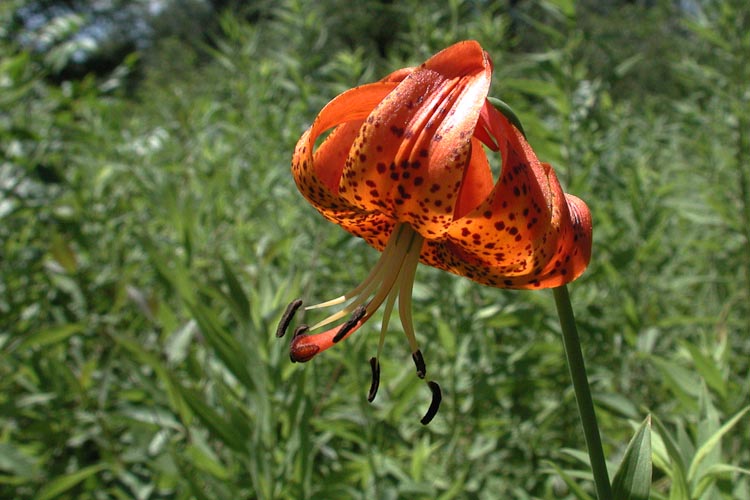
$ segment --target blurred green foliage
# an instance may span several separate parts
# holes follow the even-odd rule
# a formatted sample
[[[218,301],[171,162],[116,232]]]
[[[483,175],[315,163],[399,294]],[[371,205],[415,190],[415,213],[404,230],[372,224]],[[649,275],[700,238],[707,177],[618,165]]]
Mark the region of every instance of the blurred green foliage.
[[[0,498],[110,499],[589,498],[594,496],[550,293],[494,290],[425,267],[418,270],[414,317],[423,352],[445,395],[442,410],[429,428],[418,423],[430,396],[408,367],[409,352],[396,324],[386,343],[380,394],[372,406],[365,401],[375,332],[361,334],[305,366],[289,364],[286,343],[273,338],[276,322],[290,299],[324,300],[356,285],[376,259],[377,253],[321,219],[296,191],[288,171],[292,147],[319,109],[340,91],[420,61],[456,40],[477,38],[496,62],[493,94],[514,106],[539,157],[554,164],[567,190],[587,200],[595,220],[594,256],[588,272],[571,287],[608,457],[614,471],[639,423],[651,412],[654,473],[651,498],[672,500],[750,498],[750,437],[747,424],[750,347],[750,16],[742,0],[707,0],[690,2],[448,1],[359,2],[283,0],[223,11],[203,40],[168,37],[126,58],[111,73],[60,81],[48,78],[64,60],[76,18],[50,20],[49,32],[60,35],[46,53],[31,52],[0,30]],[[5,24],[21,1],[0,6],[0,28]]]

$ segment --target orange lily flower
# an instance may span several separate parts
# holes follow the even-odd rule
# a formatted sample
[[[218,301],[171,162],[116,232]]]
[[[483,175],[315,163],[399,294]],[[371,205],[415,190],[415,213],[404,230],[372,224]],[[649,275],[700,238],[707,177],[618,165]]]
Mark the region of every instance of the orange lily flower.
[[[300,192],[323,216],[383,252],[378,263],[358,287],[335,299],[306,308],[311,309],[347,304],[341,310],[312,326],[302,325],[296,328],[290,349],[291,361],[304,362],[356,332],[381,306],[385,306],[377,357],[371,359],[373,379],[368,399],[372,402],[379,384],[379,356],[391,312],[398,297],[399,313],[420,379],[426,376],[426,367],[414,333],[411,315],[411,292],[418,262],[466,277],[488,286],[516,289],[536,289],[562,286],[581,275],[589,263],[593,229],[588,208],[579,198],[564,193],[551,166],[540,162],[520,131],[487,100],[492,70],[490,57],[476,41],[463,41],[443,50],[418,67],[398,70],[380,81],[346,91],[326,105],[296,145],[291,169]],[[278,327],[277,337],[284,334],[302,303],[301,299],[290,303]],[[501,154],[502,166],[499,180],[495,183],[484,147]],[[428,423],[436,412],[441,398],[438,384],[428,381],[434,400],[421,423]],[[339,325],[317,334],[307,333],[335,322]],[[316,140],[331,127],[331,132],[316,148]]]

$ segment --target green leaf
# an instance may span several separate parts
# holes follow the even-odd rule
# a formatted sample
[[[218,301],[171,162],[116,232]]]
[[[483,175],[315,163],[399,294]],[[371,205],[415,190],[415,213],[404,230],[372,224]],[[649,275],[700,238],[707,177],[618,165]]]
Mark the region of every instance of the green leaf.
[[[238,279],[237,281],[236,275],[223,257],[220,257],[220,261],[222,269],[230,294],[231,304],[241,320],[244,322],[248,321],[250,316],[249,302],[246,294]]]
[[[203,424],[207,427],[210,432],[216,436],[229,447],[234,450],[241,453],[246,454],[248,437],[241,434],[240,432],[213,409],[204,402],[200,394],[184,387],[179,386],[180,393],[189,407]]]
[[[158,378],[165,385],[168,399],[173,410],[180,414],[186,425],[190,422],[190,415],[180,394],[175,382],[166,367],[157,356],[147,351],[136,342],[121,335],[113,334],[112,336],[117,343],[132,354],[143,363],[151,367]]]
[[[74,487],[82,481],[95,474],[109,467],[107,464],[96,464],[79,470],[75,472],[58,477],[45,485],[38,493],[36,500],[49,500],[55,498]]]
[[[201,304],[197,303],[188,306],[200,329],[205,338],[228,369],[248,390],[255,390],[256,382],[249,371],[248,360],[245,349],[220,323],[214,312]]]
[[[671,388],[674,393],[684,401],[694,401],[699,398],[701,385],[699,377],[693,372],[673,362],[657,356],[650,356],[651,361],[659,370],[664,378],[663,381]]]
[[[690,343],[685,341],[680,343],[684,348],[688,350],[690,354],[696,369],[708,385],[713,389],[723,398],[727,396],[727,387],[725,381],[719,368],[714,360],[699,350],[701,349]]]
[[[230,480],[231,476],[230,471],[220,463],[219,459],[215,455],[208,447],[195,444],[189,444],[185,450],[184,454],[194,466],[208,473],[221,480]]]
[[[50,249],[52,256],[59,265],[69,274],[74,274],[78,267],[78,264],[76,256],[69,242],[58,233],[55,231],[52,235],[52,239]]]
[[[62,325],[37,331],[23,338],[12,350],[20,350],[28,348],[39,348],[62,342],[75,334],[83,331],[83,325],[76,323]]]
[[[690,482],[697,478],[695,477],[698,467],[720,441],[723,436],[736,425],[741,418],[750,411],[750,405],[740,411],[719,429],[704,443],[700,446],[695,455],[688,470],[687,478]]]
[[[169,259],[160,253],[151,240],[143,239],[142,244],[148,255],[151,262],[155,267],[157,272],[166,282],[170,284],[179,295],[186,303],[191,304],[195,303],[197,299],[194,283],[190,280],[190,276],[186,267],[177,259]]]
[[[19,479],[30,480],[34,475],[35,464],[33,458],[26,455],[20,448],[13,443],[0,443],[0,471],[14,475]]]
[[[750,470],[726,464],[715,464],[705,470],[702,476],[694,490],[693,495],[694,498],[701,498],[704,492],[718,479],[736,473],[750,476]]]
[[[652,475],[651,448],[651,419],[649,415],[641,425],[629,443],[622,461],[613,479],[613,499],[618,500],[648,500]]]
[[[620,394],[610,393],[610,394],[603,393],[594,395],[594,400],[597,406],[600,406],[622,417],[632,419],[638,418],[639,415],[637,407],[628,399]]]
[[[542,3],[549,8],[553,8],[558,11],[567,18],[573,19],[576,15],[576,11],[575,0],[548,0]]]
[[[679,447],[674,439],[658,417],[652,415],[651,417],[666,448],[668,455],[671,460],[671,470],[666,472],[671,476],[672,484],[670,491],[670,499],[673,500],[689,498],[689,489],[686,477],[686,470],[685,461]]]
[[[575,481],[568,473],[555,464],[549,461],[545,461],[545,463],[554,469],[554,470],[566,484],[572,493],[580,500],[593,500]]]

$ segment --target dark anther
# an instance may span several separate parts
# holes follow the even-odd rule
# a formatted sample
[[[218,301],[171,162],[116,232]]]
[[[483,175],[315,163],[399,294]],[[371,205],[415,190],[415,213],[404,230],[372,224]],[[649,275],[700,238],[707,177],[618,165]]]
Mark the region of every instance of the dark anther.
[[[424,378],[426,375],[426,366],[421,352],[418,348],[412,355],[413,360],[416,367],[416,371],[419,378]]]
[[[427,383],[432,393],[432,400],[430,405],[426,413],[421,420],[421,424],[425,425],[429,424],[437,413],[442,399],[441,390],[439,386],[436,382],[432,381],[428,381]]]
[[[380,366],[379,362],[375,356],[370,359],[370,363],[372,371],[372,380],[370,389],[367,398],[370,403],[373,401],[377,393],[379,387],[380,377]]]
[[[299,308],[304,302],[300,299],[296,299],[288,305],[281,319],[277,328],[276,335],[277,338],[280,338],[284,336],[292,320],[294,315]]]
[[[354,311],[351,318],[344,323],[336,334],[332,340],[335,344],[341,340],[352,330],[353,330],[360,321],[366,314],[366,308],[363,306],[358,306]]]
[[[303,324],[296,327],[293,333],[293,338],[306,334],[309,330],[309,325]]]

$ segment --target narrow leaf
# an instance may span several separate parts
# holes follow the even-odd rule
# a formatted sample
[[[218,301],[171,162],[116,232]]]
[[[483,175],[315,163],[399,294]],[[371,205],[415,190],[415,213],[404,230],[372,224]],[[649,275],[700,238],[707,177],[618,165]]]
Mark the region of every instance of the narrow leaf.
[[[67,273],[71,274],[75,273],[78,267],[78,264],[76,256],[69,242],[62,237],[59,233],[55,232],[52,236],[50,251],[55,261],[62,266]]]
[[[660,420],[656,417],[652,415],[652,419],[665,446],[668,454],[672,462],[672,467],[671,471],[667,471],[671,475],[672,485],[670,495],[670,499],[679,499],[688,498],[688,492],[689,490],[686,477],[686,468],[684,459],[679,447],[674,439]]]
[[[724,434],[725,434],[734,427],[743,416],[750,410],[750,405],[740,411],[731,419],[726,423],[705,442],[696,452],[688,471],[688,480],[691,481],[695,479],[695,474],[700,464],[720,441]]]
[[[223,257],[221,257],[220,261],[225,280],[230,292],[229,297],[231,300],[232,305],[241,320],[246,322],[250,317],[249,302],[247,296],[240,282],[236,277],[236,275]]]
[[[648,500],[652,475],[651,448],[651,417],[647,416],[628,445],[621,464],[614,477],[613,484],[613,495],[615,500]]]
[[[726,464],[717,464],[710,467],[705,470],[693,493],[694,498],[701,498],[705,491],[720,478],[729,476],[735,473],[742,474],[750,476],[750,470]]]
[[[688,342],[681,342],[682,346],[688,350],[690,354],[696,369],[711,388],[718,392],[721,397],[726,397],[727,393],[727,387],[719,367],[713,359],[701,352],[699,348]]]
[[[572,493],[580,500],[593,500],[575,481],[568,473],[555,464],[546,460],[545,463],[554,469],[554,470],[566,484]]]
[[[45,485],[38,493],[36,500],[49,500],[55,498],[74,487],[81,482],[91,476],[107,468],[107,464],[97,464],[79,470],[75,472],[58,477]]]
[[[220,323],[213,311],[200,304],[187,304],[204,337],[230,372],[249,390],[255,390],[256,383],[253,379],[248,366],[248,358],[243,347]]]
[[[149,352],[136,342],[131,339],[118,335],[113,335],[114,340],[121,346],[131,353],[141,362],[151,367],[159,380],[165,385],[168,399],[172,409],[179,413],[186,425],[190,422],[190,415],[181,397],[174,381],[165,365],[161,362],[157,356]]]
[[[204,402],[199,394],[180,385],[179,387],[182,396],[187,404],[198,418],[208,429],[213,434],[233,450],[245,454],[247,453],[246,443],[247,437],[243,436],[218,413]]]
[[[58,343],[63,341],[75,334],[83,331],[83,325],[78,323],[72,323],[37,331],[23,338],[16,346],[13,350],[19,350],[31,347],[35,348],[39,348]]]

